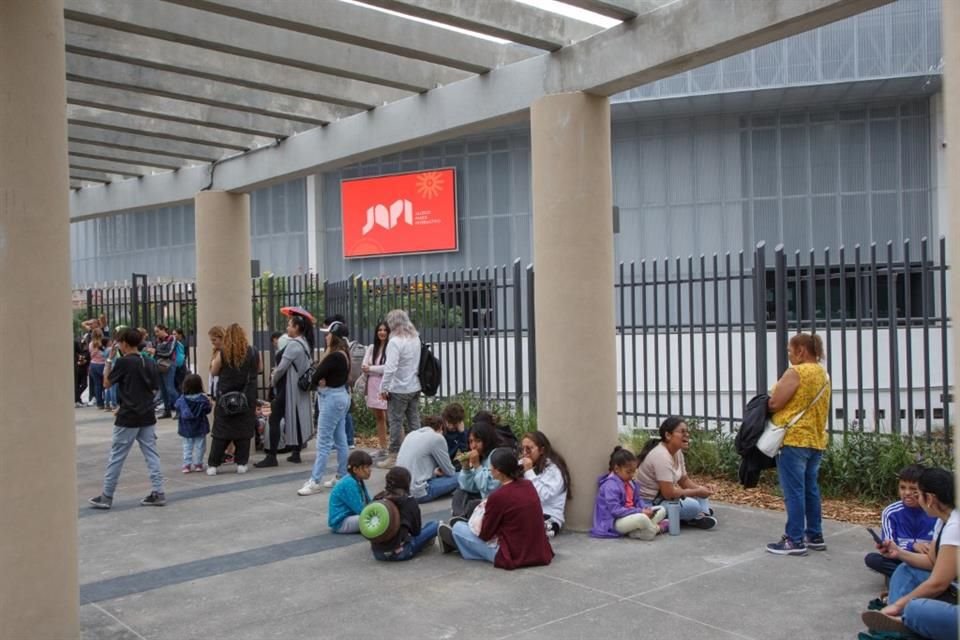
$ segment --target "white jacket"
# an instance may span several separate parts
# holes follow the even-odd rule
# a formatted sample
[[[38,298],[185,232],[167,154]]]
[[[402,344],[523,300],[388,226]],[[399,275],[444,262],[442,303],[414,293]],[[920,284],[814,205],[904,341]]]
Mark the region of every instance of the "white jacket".
[[[386,350],[386,359],[380,388],[382,392],[403,394],[419,392],[421,388],[418,373],[421,347],[419,337],[409,337],[391,336],[388,342]]]
[[[560,470],[555,464],[548,460],[543,472],[538,476],[532,468],[524,473],[524,478],[532,482],[539,496],[544,515],[554,519],[562,526],[564,522],[564,514],[567,495],[567,489]]]

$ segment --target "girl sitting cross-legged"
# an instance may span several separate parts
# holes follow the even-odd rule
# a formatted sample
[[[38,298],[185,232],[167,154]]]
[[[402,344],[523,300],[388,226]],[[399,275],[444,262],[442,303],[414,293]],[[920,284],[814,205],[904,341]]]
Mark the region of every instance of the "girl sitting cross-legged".
[[[410,494],[411,474],[406,468],[397,466],[387,472],[385,490],[374,498],[391,500],[397,507],[400,517],[400,526],[395,538],[382,543],[371,543],[372,553],[377,560],[386,561],[405,561],[412,558],[434,539],[437,533],[437,522],[431,521],[422,525],[419,503]]]
[[[354,450],[349,456],[347,462],[347,475],[338,482],[330,493],[328,511],[328,525],[334,533],[350,534],[360,532],[359,516],[364,507],[371,501],[364,481],[370,478],[373,462],[372,457],[364,450]]]
[[[665,508],[661,506],[651,508],[642,499],[639,485],[634,479],[638,464],[636,456],[629,450],[617,446],[611,455],[608,473],[601,476],[598,480],[598,490],[590,536],[602,538],[612,538],[624,536],[648,541],[652,540],[662,531],[660,525],[666,514]]]

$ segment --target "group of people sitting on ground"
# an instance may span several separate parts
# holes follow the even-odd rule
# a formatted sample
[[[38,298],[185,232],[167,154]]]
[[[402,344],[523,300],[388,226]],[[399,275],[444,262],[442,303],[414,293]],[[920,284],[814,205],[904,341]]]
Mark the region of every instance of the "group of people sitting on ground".
[[[931,640],[954,640],[958,637],[957,582],[957,555],[960,544],[960,514],[956,507],[954,477],[949,471],[910,464],[898,474],[899,500],[885,508],[882,515],[881,534],[871,531],[875,538],[876,550],[865,557],[865,566],[884,576],[888,590],[869,604],[862,618],[869,631],[861,638],[925,638]]]

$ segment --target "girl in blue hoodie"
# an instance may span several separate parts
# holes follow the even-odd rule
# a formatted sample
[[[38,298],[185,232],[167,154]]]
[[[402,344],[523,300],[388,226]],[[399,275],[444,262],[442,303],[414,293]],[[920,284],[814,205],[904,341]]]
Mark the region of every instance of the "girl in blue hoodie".
[[[328,525],[334,533],[349,534],[360,532],[359,516],[364,507],[371,501],[364,481],[370,478],[373,462],[372,458],[365,450],[353,450],[347,460],[347,475],[337,480],[329,497],[328,514]]]
[[[617,446],[611,455],[608,472],[598,479],[598,490],[590,535],[594,537],[611,538],[624,536],[648,541],[654,539],[661,531],[659,524],[664,518],[666,511],[662,506],[651,507],[642,500],[639,484],[633,479],[639,463],[636,457],[630,450]]]
[[[182,473],[199,472],[205,471],[202,463],[206,449],[206,436],[210,430],[208,415],[211,410],[211,404],[209,399],[204,393],[201,376],[194,374],[189,374],[184,379],[182,387],[182,395],[175,401],[175,406],[178,416],[178,435],[182,437],[183,449],[183,460]]]

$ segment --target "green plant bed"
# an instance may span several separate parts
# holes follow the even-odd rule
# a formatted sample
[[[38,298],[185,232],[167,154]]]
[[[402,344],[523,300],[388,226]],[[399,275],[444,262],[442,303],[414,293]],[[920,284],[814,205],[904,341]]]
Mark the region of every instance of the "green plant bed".
[[[509,425],[518,439],[524,433],[537,430],[535,413],[527,411],[517,411],[513,404],[494,401],[485,401],[471,393],[463,393],[455,396],[443,398],[438,397],[421,399],[420,410],[421,416],[430,415],[440,415],[444,406],[452,402],[458,402],[464,407],[468,428],[472,416],[483,409],[499,416],[501,425]],[[353,411],[355,432],[362,436],[373,436],[376,432],[376,425],[373,413],[366,405],[364,395],[354,394]]]
[[[854,498],[867,503],[887,503],[897,498],[897,472],[907,465],[916,463],[953,470],[954,462],[951,447],[944,440],[894,435],[851,432],[846,437],[836,436],[824,454],[819,475],[821,492],[825,497]],[[695,420],[687,420],[691,433],[690,449],[684,454],[688,473],[736,481],[740,459],[734,446],[735,435],[699,428]],[[623,438],[624,445],[637,453],[651,437],[657,438],[657,429],[636,429]],[[764,472],[763,482],[775,477],[775,470]]]

